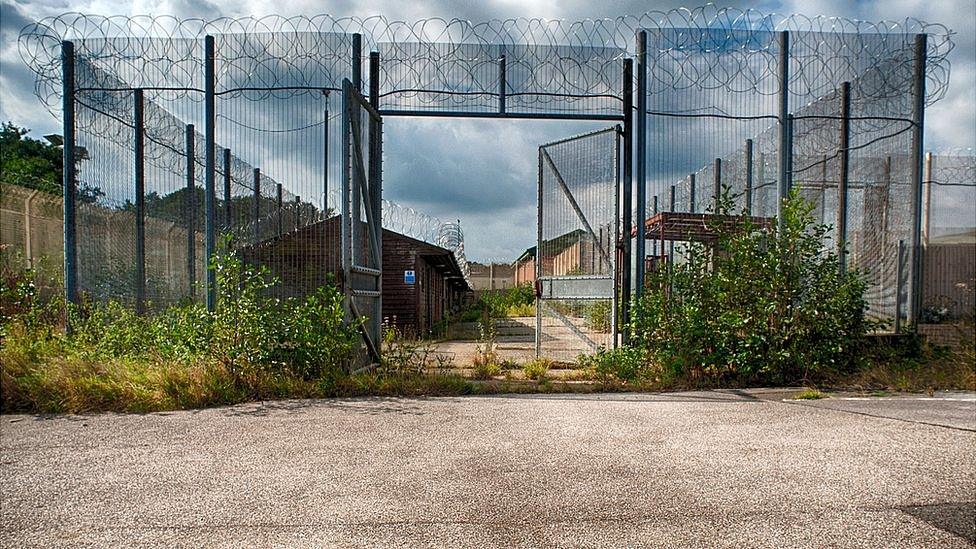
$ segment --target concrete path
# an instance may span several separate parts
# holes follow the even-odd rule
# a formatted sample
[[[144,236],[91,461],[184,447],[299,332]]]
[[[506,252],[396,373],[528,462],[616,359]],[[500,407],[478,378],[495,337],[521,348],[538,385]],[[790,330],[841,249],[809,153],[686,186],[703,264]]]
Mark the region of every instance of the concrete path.
[[[976,396],[967,393],[861,400],[783,401],[782,391],[730,391],[643,395],[587,395],[289,401],[176,413],[55,417],[0,415],[0,546],[230,546],[472,546],[711,546],[970,547],[973,542],[976,489]]]

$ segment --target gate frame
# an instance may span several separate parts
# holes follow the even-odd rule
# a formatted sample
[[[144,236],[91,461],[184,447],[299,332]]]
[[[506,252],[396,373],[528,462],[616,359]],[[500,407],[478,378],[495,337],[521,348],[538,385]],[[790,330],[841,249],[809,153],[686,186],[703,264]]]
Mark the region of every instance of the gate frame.
[[[621,223],[625,221],[621,213],[622,167],[624,152],[620,141],[629,146],[625,131],[620,124],[613,126],[545,143],[538,147],[537,218],[537,233],[535,265],[536,318],[535,323],[535,356],[539,359],[542,355],[542,309],[545,305],[543,295],[542,259],[543,225],[543,185],[544,163],[548,165],[590,236],[596,238],[589,222],[580,210],[555,163],[545,149],[549,147],[586,139],[610,132],[614,133],[614,232],[613,239],[614,247],[610,250],[601,250],[603,258],[609,263],[611,273],[609,277],[590,275],[575,275],[555,277],[564,280],[604,280],[608,278],[611,282],[611,295],[607,297],[575,296],[564,296],[564,299],[594,300],[611,299],[611,324],[610,331],[613,341],[612,348],[618,348],[618,315],[622,290],[621,277],[626,281],[629,277],[623,274],[619,250],[621,246]],[[594,342],[584,335],[564,317],[553,309],[547,309],[552,313],[592,349],[597,350]]]
[[[363,96],[349,79],[343,79],[342,140],[343,162],[342,166],[341,245],[342,285],[349,320],[366,316],[369,321],[357,323],[369,357],[378,364],[381,359],[382,318],[382,116]],[[362,259],[357,251],[360,237],[360,204],[366,214],[366,237],[369,243],[368,265],[361,264]],[[372,299],[369,315],[362,314],[355,302],[356,297]],[[368,128],[361,127],[363,110],[369,115]],[[368,167],[363,159],[363,147],[368,147]],[[363,130],[368,131],[368,142],[362,143]],[[363,277],[368,283],[361,284]]]

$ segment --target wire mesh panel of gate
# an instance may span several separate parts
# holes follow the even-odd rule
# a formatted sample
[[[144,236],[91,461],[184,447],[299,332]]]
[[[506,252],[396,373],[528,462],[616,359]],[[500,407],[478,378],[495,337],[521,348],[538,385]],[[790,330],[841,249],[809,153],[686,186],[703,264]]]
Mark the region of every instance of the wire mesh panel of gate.
[[[537,303],[537,350],[539,354],[563,362],[572,362],[579,355],[614,346],[615,310],[616,245],[618,232],[617,200],[619,184],[618,131],[613,128],[545,145],[539,148],[539,220],[536,270],[540,293]]]
[[[788,32],[771,32],[767,21],[743,19],[725,28],[648,28],[648,83],[647,88],[649,200],[658,195],[659,206],[673,184],[676,211],[714,212],[716,188],[727,192],[735,211],[766,217],[776,216],[781,187],[790,188],[811,204],[817,220],[834,228],[824,245],[828,251],[837,247],[840,234],[846,234],[847,265],[864,273],[871,285],[866,296],[871,316],[892,321],[897,302],[897,242],[910,239],[912,227],[912,162],[918,145],[912,136],[916,83],[916,35],[897,28],[848,33],[844,27],[818,28],[816,24],[788,26]],[[928,102],[937,99],[937,90],[929,89]],[[930,46],[929,56],[938,58],[938,52]],[[846,216],[838,210],[846,202]]]

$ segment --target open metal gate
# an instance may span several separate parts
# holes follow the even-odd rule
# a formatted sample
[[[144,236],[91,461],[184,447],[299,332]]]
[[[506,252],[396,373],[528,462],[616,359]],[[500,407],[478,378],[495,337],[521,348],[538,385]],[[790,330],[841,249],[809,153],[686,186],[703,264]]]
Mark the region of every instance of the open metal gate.
[[[538,214],[536,261],[536,355],[563,362],[573,362],[578,355],[616,346],[618,307],[616,245],[619,240],[620,128],[614,127],[539,146]]]
[[[360,328],[365,350],[373,363],[379,363],[381,347],[382,313],[381,297],[382,293],[382,118],[347,78],[343,83],[342,139],[343,167],[341,202],[341,252],[343,285],[349,319],[364,318]]]

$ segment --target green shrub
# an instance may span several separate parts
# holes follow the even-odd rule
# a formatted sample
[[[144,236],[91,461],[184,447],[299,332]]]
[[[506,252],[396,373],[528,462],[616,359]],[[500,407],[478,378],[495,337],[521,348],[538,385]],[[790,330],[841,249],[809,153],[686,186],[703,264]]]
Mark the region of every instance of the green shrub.
[[[616,380],[628,382],[637,381],[647,376],[650,367],[647,360],[646,352],[643,348],[639,347],[623,347],[608,350],[600,349],[597,353],[589,355],[584,354],[577,357],[577,363],[580,368],[591,372],[596,378],[606,382]]]
[[[754,226],[747,222],[736,230],[716,229],[720,237],[712,244],[690,243],[685,250],[687,260],[648,277],[649,283],[642,300],[634,308],[631,330],[638,345],[646,351],[649,359],[662,365],[668,375],[759,383],[788,383],[829,371],[850,371],[855,365],[871,324],[864,318],[866,280],[855,270],[841,275],[837,253],[822,246],[829,227],[815,224],[811,205],[794,196],[783,205],[783,229]]]
[[[611,332],[612,308],[612,303],[608,300],[599,300],[588,306],[586,310],[586,326],[590,329],[598,332],[607,333]]]

